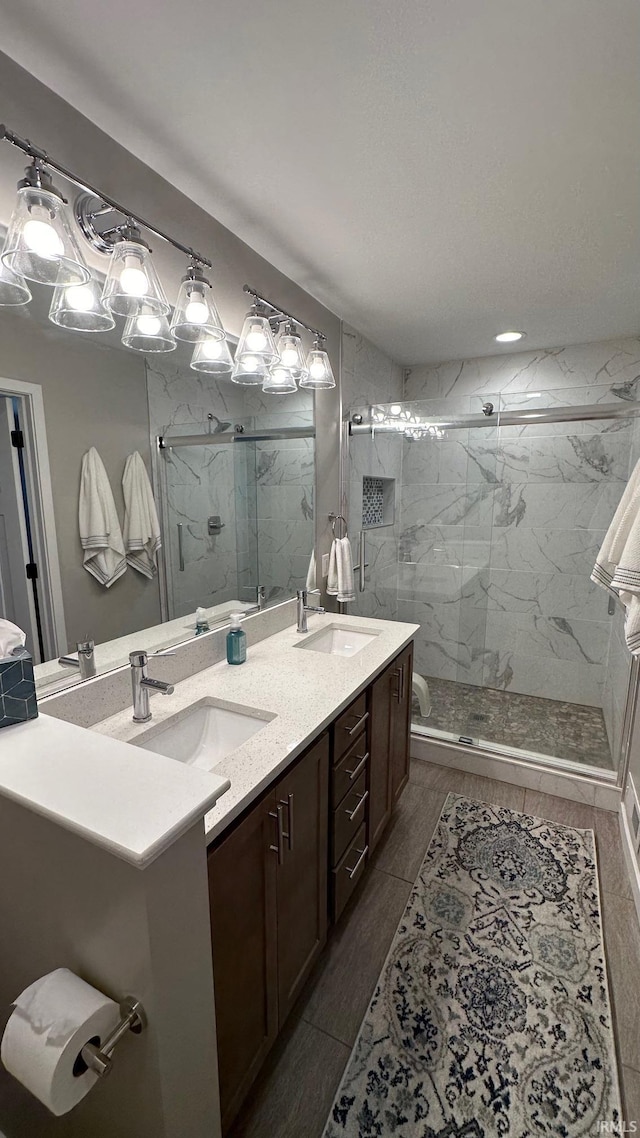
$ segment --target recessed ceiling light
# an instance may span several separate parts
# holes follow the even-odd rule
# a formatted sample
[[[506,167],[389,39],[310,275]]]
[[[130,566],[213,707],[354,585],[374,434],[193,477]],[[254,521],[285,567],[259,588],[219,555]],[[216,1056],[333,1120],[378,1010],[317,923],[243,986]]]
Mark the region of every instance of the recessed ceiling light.
[[[525,337],[526,333],[519,331],[506,331],[495,335],[494,339],[498,342],[503,343],[515,342]]]

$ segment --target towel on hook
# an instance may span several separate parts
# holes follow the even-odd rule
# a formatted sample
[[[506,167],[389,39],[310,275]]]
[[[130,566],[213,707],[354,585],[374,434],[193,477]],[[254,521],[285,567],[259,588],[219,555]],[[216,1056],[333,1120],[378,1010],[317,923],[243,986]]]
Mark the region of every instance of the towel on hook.
[[[351,545],[348,536],[340,539],[334,539],[331,547],[329,565],[329,570],[326,589],[328,595],[336,596],[338,601],[345,603],[355,600],[354,581]]]
[[[127,457],[122,480],[125,507],[124,540],[127,564],[151,580],[157,575],[156,554],[161,545],[160,526],[152,489],[144,463],[140,455],[137,451]]]
[[[628,542],[632,528],[640,511],[640,460],[636,465],[626,487],[603,542],[591,575],[591,580],[617,594],[619,591],[618,587],[613,585],[613,579]]]
[[[79,501],[79,531],[83,552],[83,566],[107,589],[126,571],[125,550],[110,483],[102,461],[96,449],[92,447],[83,457],[82,462]]]
[[[306,580],[306,589],[311,592],[317,588],[317,580],[316,567],[315,550],[313,550],[310,558]]]

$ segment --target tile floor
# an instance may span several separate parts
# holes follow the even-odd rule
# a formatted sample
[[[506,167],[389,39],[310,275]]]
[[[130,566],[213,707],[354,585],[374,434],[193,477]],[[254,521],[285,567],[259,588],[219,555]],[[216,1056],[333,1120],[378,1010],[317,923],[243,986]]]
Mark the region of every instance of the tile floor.
[[[319,1138],[392,939],[448,792],[452,791],[573,826],[595,829],[601,878],[605,937],[626,1119],[640,1122],[640,935],[620,842],[617,815],[596,808],[414,759],[409,783],[370,867],[329,942],[229,1137],[235,1138]]]
[[[600,708],[519,694],[514,692],[463,684],[458,682],[427,677],[433,709],[428,718],[421,718],[415,699],[413,709],[413,722],[458,736],[462,735],[611,770],[613,765],[603,714]]]

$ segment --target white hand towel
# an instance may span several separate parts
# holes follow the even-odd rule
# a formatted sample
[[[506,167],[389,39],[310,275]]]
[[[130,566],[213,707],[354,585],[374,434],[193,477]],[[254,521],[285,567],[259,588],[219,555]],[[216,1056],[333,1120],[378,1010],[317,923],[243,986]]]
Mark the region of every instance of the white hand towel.
[[[83,457],[82,462],[79,502],[79,529],[81,542],[84,552],[83,560],[84,568],[108,589],[126,570],[127,566],[123,541],[112,492],[105,468],[96,449],[92,447]]]
[[[605,537],[591,575],[591,580],[610,590],[617,593],[617,589],[612,583],[615,573],[628,541],[631,530],[640,510],[640,460],[636,465],[629,480]]]
[[[326,591],[328,595],[337,596],[338,592],[337,550],[337,539],[334,539],[331,546],[329,561],[329,566],[326,587]]]
[[[306,580],[306,589],[309,591],[315,590],[317,587],[315,550],[312,550]]]
[[[152,580],[157,574],[156,556],[161,544],[160,526],[152,489],[144,463],[139,453],[135,452],[126,459],[122,482],[125,505],[124,538],[127,564]]]
[[[348,536],[337,540],[336,544],[337,578],[338,583],[337,598],[339,602],[355,601],[354,578],[351,546]]]

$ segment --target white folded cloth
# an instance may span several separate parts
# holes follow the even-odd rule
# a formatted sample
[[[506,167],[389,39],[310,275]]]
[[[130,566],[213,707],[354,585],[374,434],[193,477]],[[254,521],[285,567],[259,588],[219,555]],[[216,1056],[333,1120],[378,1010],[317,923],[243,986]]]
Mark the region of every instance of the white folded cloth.
[[[640,654],[640,460],[634,469],[606,535],[590,579],[601,585],[618,597],[626,608],[625,623],[625,639],[630,652],[635,655]]]
[[[590,579],[617,594],[617,588],[612,588],[612,581],[630,535],[631,530],[640,510],[640,460],[633,471],[606,534]]]
[[[125,506],[124,541],[127,563],[148,578],[153,579],[157,573],[156,554],[161,545],[161,536],[158,515],[149,478],[141,455],[137,451],[127,457],[122,482]]]
[[[83,457],[82,462],[79,501],[79,529],[81,543],[84,551],[83,560],[84,568],[107,588],[126,572],[127,565],[123,540],[111,488],[106,471],[97,450],[93,447]]]
[[[355,600],[353,567],[350,541],[348,537],[333,540],[330,553],[329,570],[326,589],[327,594],[336,596],[339,602],[349,602]]]
[[[315,550],[313,550],[311,554],[306,580],[306,589],[309,591],[316,590],[317,584]]]

